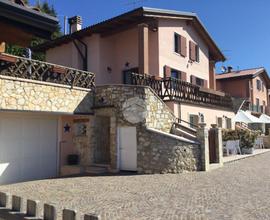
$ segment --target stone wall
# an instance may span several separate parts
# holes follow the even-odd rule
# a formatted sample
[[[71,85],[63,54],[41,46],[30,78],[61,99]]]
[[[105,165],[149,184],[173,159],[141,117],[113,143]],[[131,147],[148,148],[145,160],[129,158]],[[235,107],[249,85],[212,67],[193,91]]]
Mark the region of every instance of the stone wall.
[[[139,173],[180,173],[186,171],[196,171],[201,169],[200,158],[200,148],[198,144],[185,142],[180,138],[169,134],[171,130],[174,121],[174,117],[171,111],[163,101],[149,88],[143,86],[139,87],[123,85],[112,85],[108,86],[100,86],[96,88],[95,105],[95,116],[111,117],[110,142],[111,168],[114,171],[117,167],[118,156],[117,147],[117,127],[134,126],[137,131],[137,164]],[[94,139],[102,138],[96,133]],[[149,129],[153,129],[160,132],[149,131]]]
[[[144,120],[140,121],[140,122],[145,124],[146,127],[154,128],[166,132],[170,132],[173,123],[175,118],[172,112],[166,104],[148,87],[140,86],[118,85],[111,85],[109,86],[99,86],[96,88],[95,105],[99,107],[106,106],[112,106],[116,109],[116,113],[118,116],[118,118],[122,118],[124,121],[129,122],[128,117],[135,118],[137,114],[140,119],[140,111],[142,111],[141,114],[145,114]],[[135,105],[142,100],[143,100],[145,107],[145,113],[142,109],[143,107],[139,105]],[[124,109],[126,105],[128,109]]]
[[[74,113],[72,112],[81,113],[89,113],[91,109],[93,98],[91,91],[72,88],[69,86],[33,81],[20,79],[9,77],[0,76],[0,110],[12,110],[35,111],[51,112]]]
[[[200,164],[201,153],[199,145],[185,142],[161,133],[141,128],[138,132],[138,171],[140,173],[145,173],[149,174],[154,173],[181,173],[185,171],[196,171],[201,170],[201,162]]]

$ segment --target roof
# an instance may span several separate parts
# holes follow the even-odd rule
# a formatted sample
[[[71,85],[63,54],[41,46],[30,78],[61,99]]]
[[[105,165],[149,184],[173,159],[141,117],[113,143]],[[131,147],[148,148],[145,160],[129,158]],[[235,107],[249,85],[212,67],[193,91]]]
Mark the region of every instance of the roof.
[[[246,76],[253,76],[263,72],[264,71],[266,70],[262,67],[260,67],[258,68],[245,69],[241,70],[233,71],[224,73],[216,74],[216,79],[221,79],[236,78]]]
[[[50,39],[51,34],[54,32],[58,24],[58,19],[52,16],[50,16],[37,10],[36,8],[30,7],[23,4],[19,4],[20,1],[0,0],[0,19],[1,23],[6,23],[10,25],[15,26],[18,28],[23,29],[23,31],[28,32],[36,36],[43,38]]]
[[[123,27],[129,27],[143,22],[147,22],[151,23],[159,18],[168,18],[175,19],[173,18],[188,20],[192,23],[206,43],[208,45],[211,58],[217,61],[223,61],[227,60],[212,38],[198,17],[195,13],[179,11],[159,9],[155,8],[141,7],[136,9],[112,18],[93,25],[71,34],[63,36],[53,41],[49,41],[34,48],[33,49],[37,51],[45,51],[52,48],[71,42],[72,40],[89,36],[95,33],[104,34],[109,34],[118,30],[123,30]]]
[[[218,81],[225,80],[235,79],[242,78],[254,78],[261,74],[262,74],[262,76],[265,80],[268,86],[269,89],[270,87],[270,80],[267,72],[265,68],[263,67],[259,67],[257,68],[253,68],[240,70],[228,72],[226,73],[216,74],[216,80],[220,80]]]

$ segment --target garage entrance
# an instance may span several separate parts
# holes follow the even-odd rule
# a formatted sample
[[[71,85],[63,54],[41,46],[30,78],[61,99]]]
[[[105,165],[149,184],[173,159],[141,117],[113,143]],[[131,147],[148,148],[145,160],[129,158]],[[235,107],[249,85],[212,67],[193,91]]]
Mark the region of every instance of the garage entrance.
[[[55,177],[57,176],[57,139],[58,121],[56,117],[43,116],[36,116],[33,114],[22,113],[18,114],[0,113],[0,184],[5,184],[39,179]]]

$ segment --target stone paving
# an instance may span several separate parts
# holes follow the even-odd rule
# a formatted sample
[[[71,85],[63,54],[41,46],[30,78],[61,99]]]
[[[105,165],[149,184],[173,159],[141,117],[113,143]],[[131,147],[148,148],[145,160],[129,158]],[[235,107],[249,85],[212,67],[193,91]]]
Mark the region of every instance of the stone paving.
[[[4,186],[0,186],[0,191],[7,191],[17,195],[32,199],[37,199],[43,202],[55,204],[60,210],[65,207],[75,209],[80,213],[96,212],[101,214],[102,219],[112,219],[125,220],[132,219],[136,220],[147,219],[200,220],[204,220],[208,219],[213,220],[263,220],[270,219],[270,152],[265,154],[243,160],[230,163],[224,167],[207,173],[203,172],[163,175],[110,176],[106,177],[85,177],[61,179],[37,181]]]

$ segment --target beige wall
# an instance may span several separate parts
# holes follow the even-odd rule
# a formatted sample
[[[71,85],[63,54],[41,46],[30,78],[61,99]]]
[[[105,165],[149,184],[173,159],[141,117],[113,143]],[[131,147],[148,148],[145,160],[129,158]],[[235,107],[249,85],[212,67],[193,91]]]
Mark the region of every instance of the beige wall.
[[[183,71],[187,73],[187,80],[190,81],[190,75],[195,75],[200,78],[207,80],[209,86],[209,55],[208,48],[195,29],[191,25],[187,25],[186,21],[177,19],[178,20],[168,19],[160,19],[158,23],[158,30],[154,32],[149,28],[149,73],[155,75],[163,77],[163,67],[167,65],[178,70]],[[98,85],[105,84],[123,83],[122,71],[131,68],[138,67],[138,27],[134,27],[134,28],[107,36],[100,36],[98,33],[85,38],[83,40],[88,46],[88,71],[96,73],[96,82]],[[58,47],[48,50],[46,54],[46,58],[48,62],[55,63],[81,69],[82,65],[78,61],[78,53],[72,42]],[[174,34],[175,32],[187,38],[187,56],[185,58],[174,52]],[[189,42],[190,40],[198,44],[200,49],[200,62],[189,63]],[[111,68],[112,72],[108,73],[107,67]],[[124,67],[127,62],[129,63],[129,67]]]
[[[183,71],[187,73],[187,80],[190,81],[190,75],[195,75],[200,78],[207,80],[209,86],[209,55],[208,48],[195,29],[191,25],[187,25],[186,21],[180,20],[164,19],[160,19],[159,22],[159,75],[163,77],[163,66],[167,65],[178,70]],[[174,52],[174,34],[175,32],[179,34],[187,39],[187,57],[183,57],[180,55]],[[197,62],[189,63],[189,42],[190,40],[196,43],[200,47],[199,53],[200,61],[198,64]]]
[[[233,118],[235,116],[234,112],[230,111],[224,110],[215,109],[210,107],[205,107],[187,104],[181,104],[181,106],[179,106],[179,104],[172,102],[167,102],[167,105],[173,110],[176,117],[180,118],[180,114],[182,119],[188,122],[189,122],[189,117],[191,114],[198,115],[201,113],[204,115],[204,119],[207,126],[209,129],[211,126],[211,124],[217,124],[217,120],[218,116],[223,118],[223,128],[225,128],[226,122],[225,124],[225,119],[223,116],[225,116],[229,118]],[[234,128],[234,126],[232,123],[232,128]]]
[[[266,85],[265,80],[260,76],[258,76],[252,79],[253,89],[253,104],[256,105],[256,98],[258,98],[260,102],[260,105],[263,105],[263,101],[265,101],[266,105],[268,104],[267,93],[267,89],[265,85]],[[261,89],[260,92],[257,88],[257,82],[255,81],[259,80],[264,83],[263,88],[264,86],[264,90]]]

